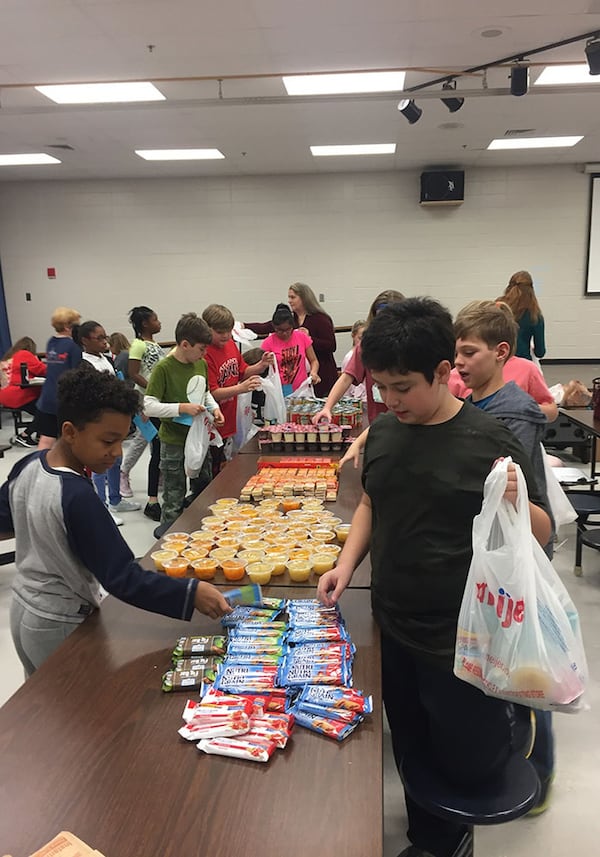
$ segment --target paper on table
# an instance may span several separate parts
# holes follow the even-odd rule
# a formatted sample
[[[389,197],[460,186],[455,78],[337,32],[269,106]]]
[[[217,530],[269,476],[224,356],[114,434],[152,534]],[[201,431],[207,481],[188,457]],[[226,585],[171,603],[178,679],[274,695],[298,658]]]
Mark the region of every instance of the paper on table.
[[[574,467],[557,467],[552,469],[553,474],[555,475],[560,484],[585,484],[593,481],[580,470]]]
[[[40,849],[33,853],[30,857],[62,857],[105,857],[100,852],[88,846],[73,834],[67,831],[62,831],[48,843]]]

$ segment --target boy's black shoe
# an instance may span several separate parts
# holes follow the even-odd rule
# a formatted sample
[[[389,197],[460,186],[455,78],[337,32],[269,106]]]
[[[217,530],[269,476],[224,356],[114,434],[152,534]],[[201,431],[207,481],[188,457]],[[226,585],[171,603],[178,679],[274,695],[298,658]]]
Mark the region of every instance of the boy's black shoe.
[[[161,507],[159,502],[155,502],[153,503],[147,503],[144,509],[144,515],[154,521],[159,522],[161,515]]]
[[[154,530],[153,535],[156,540],[161,539],[164,534],[165,534],[172,524],[173,522],[167,523],[162,523]]]

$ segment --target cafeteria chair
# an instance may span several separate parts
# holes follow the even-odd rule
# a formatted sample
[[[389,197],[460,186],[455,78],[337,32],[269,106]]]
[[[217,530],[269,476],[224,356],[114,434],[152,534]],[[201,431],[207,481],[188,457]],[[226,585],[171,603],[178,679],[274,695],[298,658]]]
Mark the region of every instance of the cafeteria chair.
[[[451,857],[475,857],[474,827],[478,825],[494,825],[514,820],[526,814],[538,802],[540,791],[540,782],[533,765],[522,755],[515,753],[499,776],[471,790],[464,791],[456,786],[445,781],[428,759],[416,751],[411,751],[403,758],[400,773],[407,794],[422,808],[442,819],[463,825],[469,828]]]
[[[565,492],[577,515],[576,522],[576,543],[574,575],[578,577],[582,576],[582,550],[583,544],[600,551],[600,528],[588,529],[590,516],[600,516],[600,492],[567,491]]]

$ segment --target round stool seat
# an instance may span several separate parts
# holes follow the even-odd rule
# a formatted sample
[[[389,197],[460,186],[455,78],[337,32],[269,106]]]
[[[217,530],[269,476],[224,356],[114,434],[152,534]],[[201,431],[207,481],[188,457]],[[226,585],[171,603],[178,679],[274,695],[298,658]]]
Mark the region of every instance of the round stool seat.
[[[567,496],[577,515],[582,518],[586,518],[590,515],[595,515],[600,514],[600,494],[597,496],[591,493],[578,492],[580,493],[568,493]]]
[[[501,775],[468,790],[447,782],[435,769],[427,759],[417,753],[408,753],[402,761],[401,774],[407,794],[423,809],[445,820],[468,825],[490,825],[508,822],[525,814],[534,806],[539,797],[540,783],[532,764],[521,755],[512,755]]]
[[[588,530],[582,533],[580,537],[581,543],[589,547],[600,550],[600,528],[596,528],[591,530]]]

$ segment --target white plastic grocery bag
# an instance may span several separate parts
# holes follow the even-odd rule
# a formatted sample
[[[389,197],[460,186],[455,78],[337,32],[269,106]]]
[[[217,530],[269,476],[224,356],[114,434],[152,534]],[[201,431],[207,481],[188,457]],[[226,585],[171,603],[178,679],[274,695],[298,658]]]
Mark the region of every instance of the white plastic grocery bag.
[[[557,532],[561,526],[572,522],[576,520],[577,514],[559,482],[557,477],[549,461],[549,457],[546,452],[543,444],[540,444],[542,452],[546,482],[546,492]]]
[[[473,521],[473,554],[458,621],[454,670],[457,677],[479,688],[486,694],[539,709],[573,711],[579,709],[588,674],[578,615],[569,595],[543,551],[531,533],[527,488],[521,469],[516,465],[518,485],[517,510],[503,496],[507,482],[507,469],[512,460],[508,458],[498,463],[486,479],[482,509]]]
[[[208,411],[203,411],[194,418],[187,434],[184,452],[184,467],[186,475],[191,478],[198,477],[210,445],[222,446],[223,442],[219,433],[214,427],[213,420]]]
[[[267,378],[261,378],[261,388],[265,394],[265,403],[263,409],[263,415],[266,422],[284,423],[286,420],[286,407],[276,358],[274,354],[274,361],[273,365],[269,366]]]
[[[236,433],[233,439],[233,452],[235,453],[258,433],[259,429],[254,423],[254,412],[252,406],[252,392],[240,394],[237,398]]]
[[[300,398],[309,399],[313,399],[317,397],[315,397],[313,385],[310,377],[307,377],[292,394],[293,398],[300,399]]]

